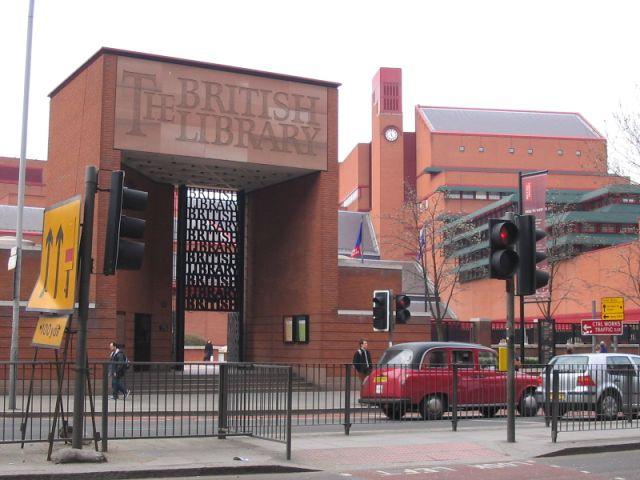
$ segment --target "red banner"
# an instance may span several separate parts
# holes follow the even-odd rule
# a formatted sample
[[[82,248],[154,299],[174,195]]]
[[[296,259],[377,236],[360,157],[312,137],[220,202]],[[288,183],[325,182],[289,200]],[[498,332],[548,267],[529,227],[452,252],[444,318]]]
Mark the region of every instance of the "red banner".
[[[522,210],[523,214],[534,215],[536,229],[546,231],[546,201],[547,179],[547,171],[521,177],[522,199]],[[550,300],[548,285],[537,290],[535,294],[528,297],[538,300]],[[543,238],[537,244],[537,250],[546,253],[547,247],[547,239]],[[545,260],[537,265],[538,270],[549,272],[549,263]]]

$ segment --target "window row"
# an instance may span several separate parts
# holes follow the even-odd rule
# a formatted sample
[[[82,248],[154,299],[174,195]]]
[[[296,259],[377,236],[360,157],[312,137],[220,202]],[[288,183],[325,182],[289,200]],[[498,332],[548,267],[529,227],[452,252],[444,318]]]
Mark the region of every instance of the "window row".
[[[514,192],[498,192],[476,191],[457,191],[454,190],[446,192],[445,197],[448,199],[468,199],[491,200],[498,200],[504,197],[510,196]]]
[[[516,154],[516,147],[508,147],[506,151],[510,154]],[[556,152],[558,156],[564,156],[564,149],[558,148]],[[483,146],[479,146],[477,151],[480,153],[484,153],[487,149]],[[527,155],[533,155],[535,150],[531,147],[527,149]],[[457,148],[461,153],[466,151],[466,146],[461,145]],[[575,155],[580,158],[582,154],[581,150],[576,150]]]

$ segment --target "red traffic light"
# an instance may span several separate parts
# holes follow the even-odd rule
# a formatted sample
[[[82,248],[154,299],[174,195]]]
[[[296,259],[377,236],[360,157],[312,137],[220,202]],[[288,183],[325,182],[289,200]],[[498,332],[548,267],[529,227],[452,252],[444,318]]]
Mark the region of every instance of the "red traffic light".
[[[491,235],[490,242],[506,247],[514,244],[518,237],[518,228],[512,221],[503,221],[495,224],[492,228],[490,235]]]

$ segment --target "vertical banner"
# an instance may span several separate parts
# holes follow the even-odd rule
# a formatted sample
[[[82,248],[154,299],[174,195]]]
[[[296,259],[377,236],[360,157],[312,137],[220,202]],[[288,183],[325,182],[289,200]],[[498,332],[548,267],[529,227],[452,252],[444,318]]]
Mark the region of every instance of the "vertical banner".
[[[547,171],[526,175],[525,173],[521,178],[522,198],[522,213],[526,215],[535,215],[535,228],[546,232],[546,201],[547,179]],[[527,297],[533,301],[548,301],[550,298],[549,286],[547,285],[535,291],[536,293]],[[537,242],[537,250],[546,253],[547,247],[547,239],[546,237]],[[549,265],[546,259],[537,265],[537,269],[549,273]]]

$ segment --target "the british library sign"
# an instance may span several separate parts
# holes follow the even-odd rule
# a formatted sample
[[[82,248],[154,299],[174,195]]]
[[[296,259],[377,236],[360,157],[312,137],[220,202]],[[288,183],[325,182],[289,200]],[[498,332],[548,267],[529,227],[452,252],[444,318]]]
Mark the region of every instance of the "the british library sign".
[[[236,161],[319,170],[327,170],[327,87],[254,75],[118,56],[116,99],[115,148],[125,150]]]

